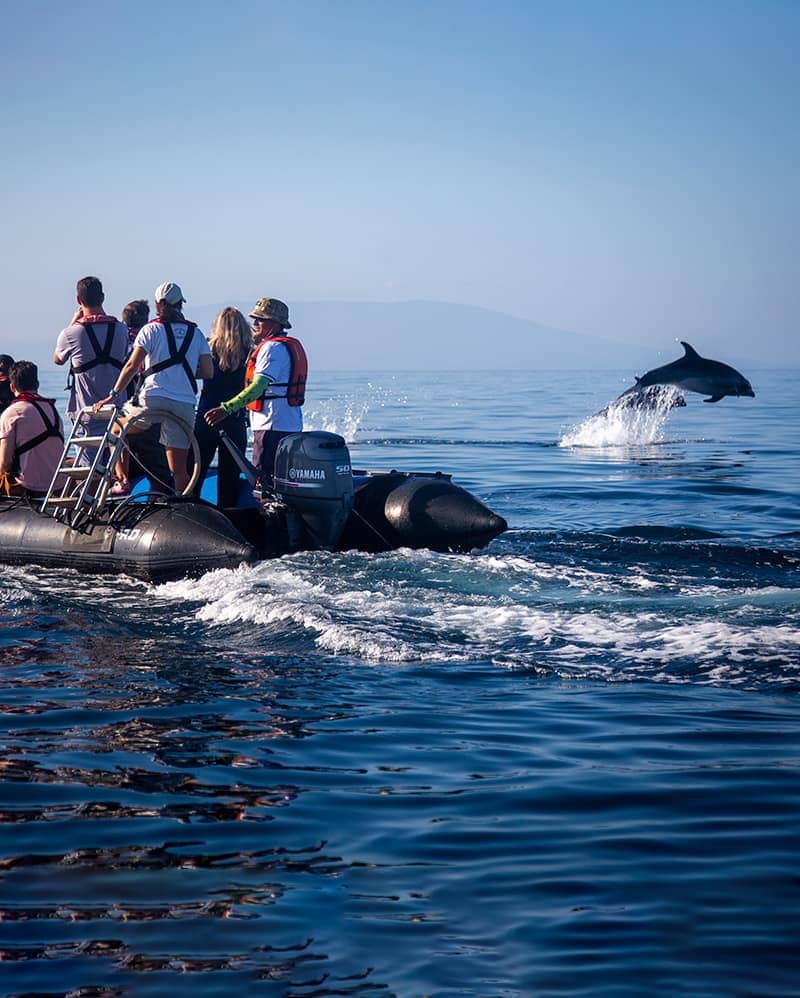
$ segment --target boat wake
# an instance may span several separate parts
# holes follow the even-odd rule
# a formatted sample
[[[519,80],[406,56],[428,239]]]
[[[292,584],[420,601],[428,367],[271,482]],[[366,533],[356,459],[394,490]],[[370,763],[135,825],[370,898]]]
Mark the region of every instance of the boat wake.
[[[600,556],[598,564],[570,558],[551,562],[537,546],[526,552],[508,541],[493,551],[469,555],[445,555],[424,551],[395,551],[369,558],[357,552],[334,555],[306,551],[277,561],[212,573],[195,582],[171,582],[150,591],[160,599],[172,600],[198,623],[223,632],[220,638],[229,650],[254,628],[276,653],[300,649],[364,664],[467,663],[482,660],[493,665],[571,679],[592,679],[610,682],[639,680],[764,688],[768,686],[796,686],[800,680],[800,636],[795,609],[797,566],[742,580],[740,572],[707,576],[708,550],[691,546],[678,570],[647,560],[647,545],[637,560],[633,548],[617,563]]]

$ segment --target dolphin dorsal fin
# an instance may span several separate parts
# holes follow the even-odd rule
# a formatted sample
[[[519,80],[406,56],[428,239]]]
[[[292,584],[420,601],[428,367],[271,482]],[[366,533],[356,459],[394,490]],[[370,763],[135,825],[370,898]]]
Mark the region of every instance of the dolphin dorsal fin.
[[[680,341],[684,349],[685,353],[684,358],[693,358],[701,359],[700,356],[694,348],[688,343],[684,341]]]

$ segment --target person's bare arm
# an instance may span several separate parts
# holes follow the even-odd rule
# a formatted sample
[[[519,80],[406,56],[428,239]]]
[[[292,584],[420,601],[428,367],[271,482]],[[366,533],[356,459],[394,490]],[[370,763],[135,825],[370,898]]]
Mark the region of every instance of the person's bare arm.
[[[212,358],[210,354],[204,354],[199,357],[197,366],[196,377],[205,380],[212,379],[214,371]]]
[[[64,354],[63,356],[58,353],[58,342],[53,357],[53,363],[60,366],[66,363],[69,359],[69,353]],[[77,323],[83,316],[83,310],[79,305],[72,318],[68,324],[67,328]]]
[[[146,355],[144,348],[137,345],[133,349],[118,376],[110,394],[95,404],[92,408],[95,413],[102,407],[112,402],[116,403],[117,398],[124,390],[137,372]]]
[[[0,440],[0,472],[10,472],[12,468],[14,448],[13,442],[7,436]]]

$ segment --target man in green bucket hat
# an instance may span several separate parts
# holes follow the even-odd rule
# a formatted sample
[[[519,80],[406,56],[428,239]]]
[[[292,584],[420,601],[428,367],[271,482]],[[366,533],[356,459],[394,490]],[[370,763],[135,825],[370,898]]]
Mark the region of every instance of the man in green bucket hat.
[[[288,306],[280,299],[264,297],[258,300],[249,315],[252,321],[254,347],[247,362],[244,389],[240,394],[205,413],[205,420],[211,426],[218,425],[229,415],[244,407],[248,408],[254,437],[253,462],[260,468],[262,494],[272,486],[275,455],[279,441],[288,434],[303,431],[302,406],[304,402],[307,373],[307,357],[299,339],[285,334],[291,328]]]

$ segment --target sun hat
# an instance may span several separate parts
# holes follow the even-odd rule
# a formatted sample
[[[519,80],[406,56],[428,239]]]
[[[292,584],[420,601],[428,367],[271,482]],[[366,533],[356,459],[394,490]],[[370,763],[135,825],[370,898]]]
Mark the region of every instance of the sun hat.
[[[257,318],[271,320],[277,322],[287,329],[291,329],[292,327],[289,321],[289,312],[288,307],[284,302],[274,298],[261,298],[256,303],[253,309],[248,315],[252,318]]]
[[[165,282],[157,287],[154,296],[155,302],[164,301],[171,305],[176,306],[186,301],[180,286],[172,282]]]

